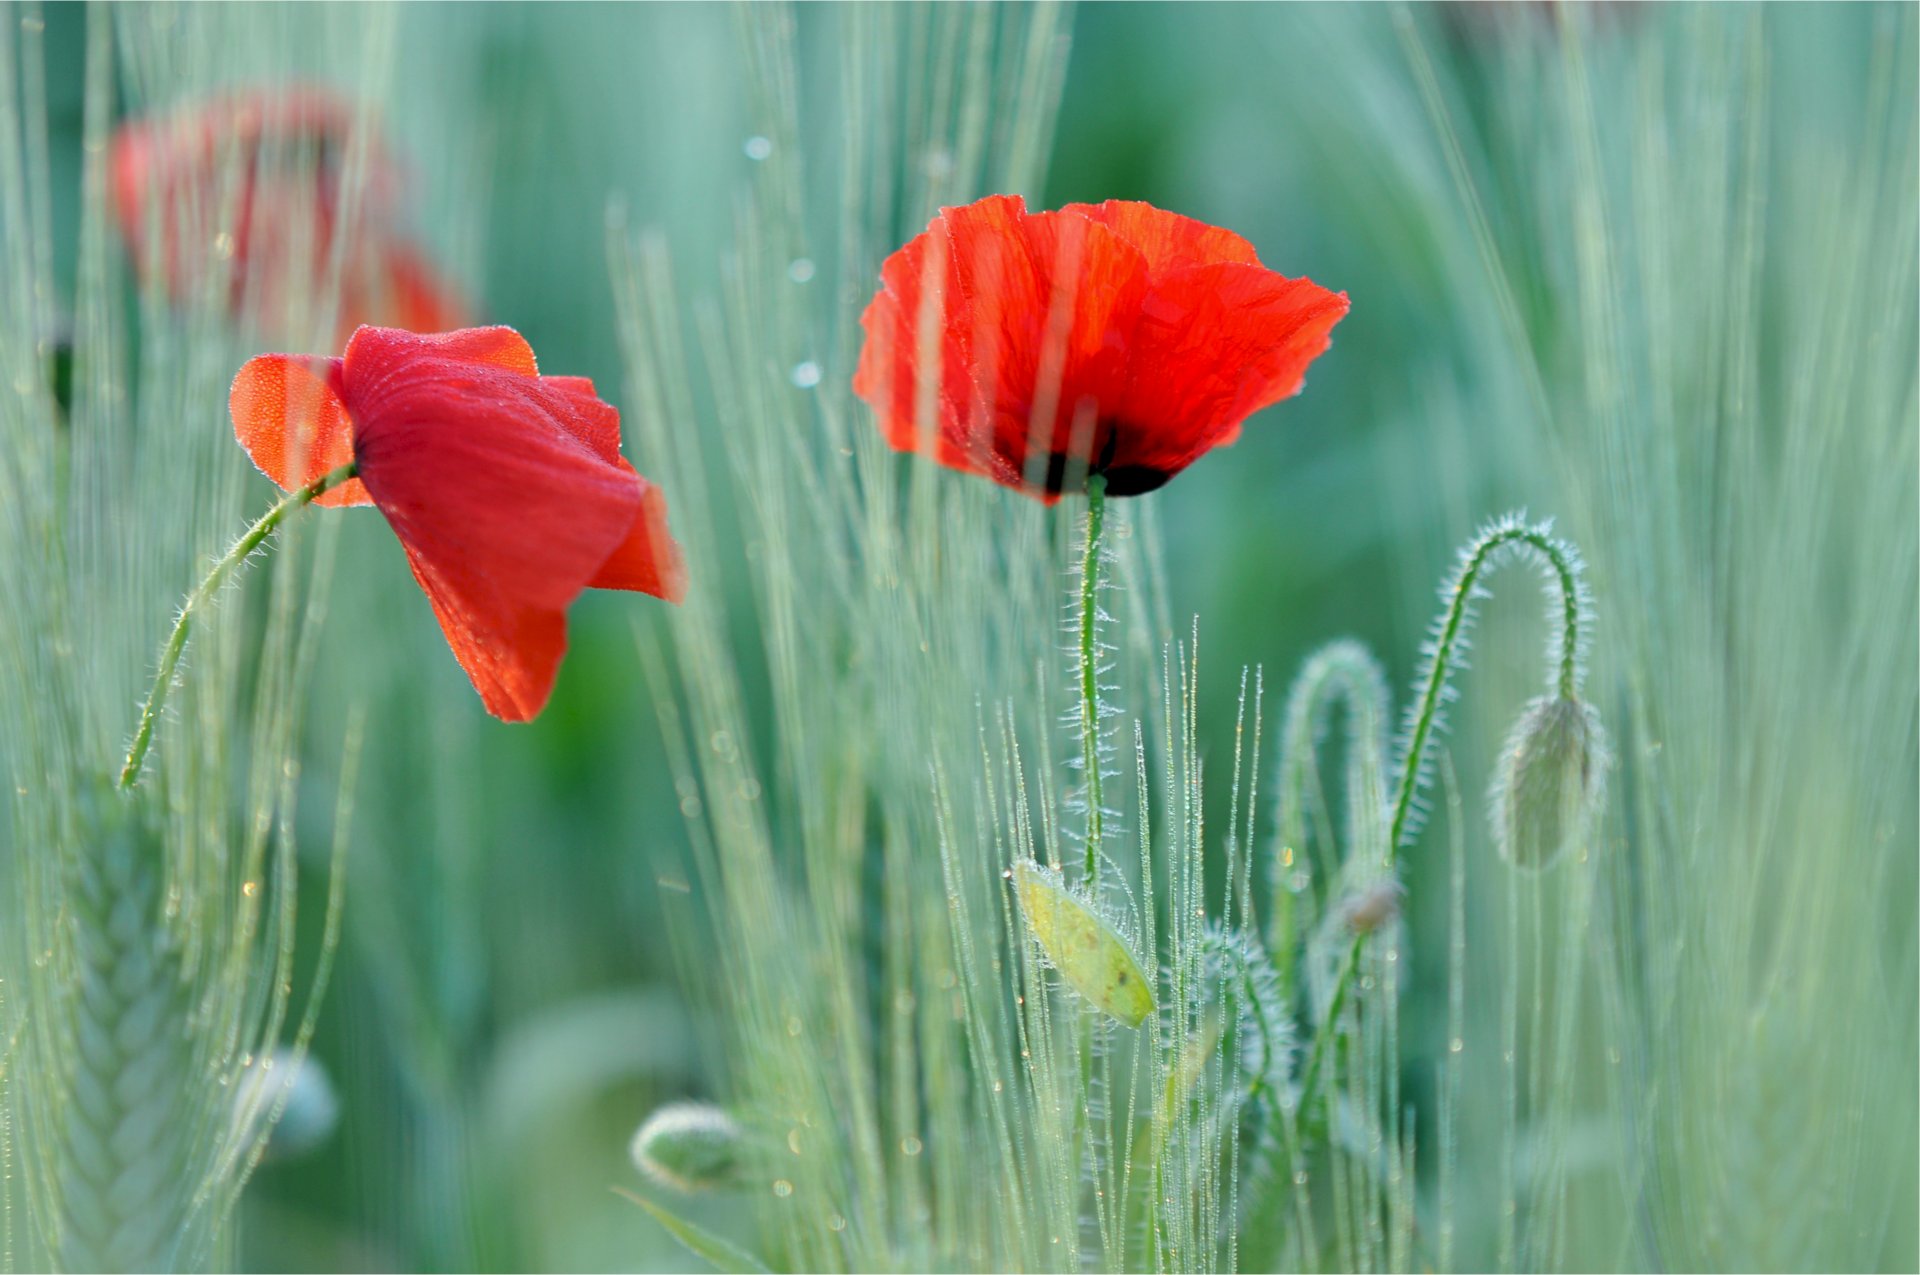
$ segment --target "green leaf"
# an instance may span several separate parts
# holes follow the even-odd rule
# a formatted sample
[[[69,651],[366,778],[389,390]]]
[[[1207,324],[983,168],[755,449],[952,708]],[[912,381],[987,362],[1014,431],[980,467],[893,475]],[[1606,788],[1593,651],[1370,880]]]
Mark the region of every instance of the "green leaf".
[[[689,1250],[727,1275],[771,1275],[770,1268],[754,1256],[730,1242],[685,1219],[638,1193],[617,1186],[612,1188],[616,1194],[642,1207]]]

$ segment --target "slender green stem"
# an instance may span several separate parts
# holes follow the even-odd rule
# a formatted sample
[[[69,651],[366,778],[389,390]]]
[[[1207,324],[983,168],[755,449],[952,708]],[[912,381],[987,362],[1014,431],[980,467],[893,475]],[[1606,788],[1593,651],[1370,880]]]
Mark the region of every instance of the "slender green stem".
[[[1454,584],[1433,651],[1398,782],[1385,850],[1385,867],[1391,867],[1405,833],[1419,785],[1423,755],[1434,728],[1446,684],[1456,663],[1475,587],[1493,554],[1507,544],[1525,544],[1541,555],[1556,575],[1562,606],[1561,647],[1553,679],[1559,695],[1570,700],[1577,695],[1580,606],[1580,590],[1575,566],[1561,545],[1537,528],[1507,523],[1485,532],[1469,549]],[[1367,934],[1359,933],[1352,940],[1302,1074],[1301,1111],[1310,1103],[1329,1042],[1345,1006]]]
[[[1103,800],[1099,753],[1100,705],[1098,679],[1097,625],[1100,540],[1103,528],[1106,478],[1095,473],[1088,478],[1088,506],[1080,588],[1078,639],[1078,668],[1080,687],[1082,752],[1087,810],[1084,883],[1091,887],[1097,876],[1099,851],[1103,835]]]
[[[119,779],[119,788],[130,789],[137,783],[178,664],[188,640],[194,615],[213,598],[232,570],[258,548],[289,515],[325,493],[357,476],[357,464],[351,461],[287,495],[258,519],[234,544],[185,599],[163,651],[152,687],[142,709],[136,732]]]
[[[1081,701],[1081,737],[1087,811],[1086,840],[1082,883],[1091,892],[1096,884],[1103,831],[1103,802],[1098,741],[1100,719],[1097,637],[1100,538],[1104,525],[1105,475],[1091,474],[1088,478],[1088,504],[1080,586],[1077,645],[1079,685]],[[1093,1059],[1094,1010],[1083,1004],[1078,1033],[1080,1110],[1075,1118],[1074,1161],[1077,1168],[1089,1132]]]

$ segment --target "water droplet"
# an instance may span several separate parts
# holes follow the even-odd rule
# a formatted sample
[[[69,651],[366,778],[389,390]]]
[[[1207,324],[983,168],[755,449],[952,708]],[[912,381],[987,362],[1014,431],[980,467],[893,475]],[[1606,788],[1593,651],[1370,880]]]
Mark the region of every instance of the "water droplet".
[[[772,1186],[773,1193],[778,1197],[783,1198],[789,1197],[793,1194],[794,1188],[792,1183],[785,1179],[779,1179],[774,1182]]]
[[[818,385],[822,378],[822,371],[819,365],[811,360],[806,360],[794,366],[790,374],[790,380],[797,388],[809,389]]]
[[[790,1036],[797,1037],[803,1032],[803,1025],[800,1019],[796,1016],[787,1019],[787,1031]]]
[[[743,151],[747,158],[756,162],[763,161],[770,157],[773,150],[773,142],[764,136],[757,135],[747,138],[743,146]]]
[[[792,1154],[798,1156],[802,1154],[800,1139],[800,1129],[796,1127],[791,1129],[787,1138],[787,1144]]]
[[[216,255],[223,260],[232,258],[235,251],[235,240],[232,234],[222,230],[214,238],[213,245]]]
[[[915,1136],[909,1135],[901,1141],[901,1151],[908,1156],[917,1156],[923,1149],[923,1143]]]
[[[1456,1036],[1450,1041],[1449,1046],[1450,1052],[1459,1053],[1463,1051],[1464,1047],[1464,1040]]]
[[[830,1230],[837,1232],[843,1231],[847,1225],[847,1220],[837,1213],[831,1213],[828,1218],[827,1224]]]
[[[788,268],[788,276],[791,281],[797,284],[805,284],[814,278],[816,271],[815,263],[811,259],[804,257],[794,258]]]
[[[244,896],[250,898],[256,897],[259,890],[259,882],[250,880],[243,883],[241,888]]]

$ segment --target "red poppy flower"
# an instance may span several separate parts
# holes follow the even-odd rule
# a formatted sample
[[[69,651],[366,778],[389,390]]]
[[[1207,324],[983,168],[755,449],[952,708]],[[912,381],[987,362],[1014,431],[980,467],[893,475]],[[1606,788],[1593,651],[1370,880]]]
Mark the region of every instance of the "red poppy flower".
[[[491,713],[506,720],[529,720],[544,707],[566,646],[565,610],[586,587],[641,591],[676,602],[684,595],[685,575],[678,548],[668,533],[665,497],[621,457],[619,412],[599,399],[587,378],[539,376],[531,348],[513,328],[488,327],[431,335],[363,326],[350,340],[341,359],[267,354],[248,361],[234,381],[229,402],[237,437],[257,466],[285,490],[300,487],[354,460],[359,476],[317,498],[322,506],[375,505],[399,538],[453,650]]]
[[[234,94],[121,126],[111,144],[109,171],[114,206],[130,255],[141,269],[158,268],[169,292],[184,297],[210,271],[222,271],[236,311],[253,288],[265,313],[273,313],[291,295],[325,286],[341,203],[342,168],[355,122],[353,106],[323,89],[295,88]],[[341,283],[342,334],[366,322],[385,322],[427,331],[459,326],[461,309],[451,290],[397,233],[399,178],[387,152],[377,144],[369,148],[367,181],[346,240]]]
[[[1299,391],[1308,364],[1328,347],[1330,330],[1349,310],[1346,295],[1264,269],[1250,244],[1233,233],[1140,203],[1117,201],[1031,214],[1018,196],[993,196],[964,207],[943,209],[926,230],[883,263],[881,288],[861,318],[866,338],[853,386],[875,410],[888,441],[899,450],[927,450],[942,464],[983,475],[1051,502],[1090,473],[1104,474],[1109,495],[1153,491],[1212,448],[1234,442],[1245,417]]]

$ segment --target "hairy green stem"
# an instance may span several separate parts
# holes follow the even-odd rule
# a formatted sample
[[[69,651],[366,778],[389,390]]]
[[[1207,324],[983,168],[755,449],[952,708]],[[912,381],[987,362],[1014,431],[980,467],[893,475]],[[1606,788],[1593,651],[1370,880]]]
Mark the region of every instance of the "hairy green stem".
[[[195,613],[209,602],[234,568],[256,550],[291,513],[357,476],[357,463],[350,462],[289,493],[263,515],[233,545],[185,599],[162,653],[156,676],[142,710],[135,735],[118,782],[120,789],[130,789],[137,783],[179,661],[186,645]]]
[[[1080,583],[1077,654],[1081,712],[1081,739],[1087,809],[1086,839],[1082,883],[1091,894],[1097,880],[1100,844],[1103,836],[1103,802],[1098,750],[1099,708],[1097,653],[1097,618],[1100,539],[1104,523],[1105,476],[1091,473],[1088,478],[1088,504]],[[1094,1011],[1090,1005],[1082,1005],[1078,1037],[1080,1110],[1075,1118],[1074,1163],[1078,1166],[1084,1145],[1091,1134],[1089,1116],[1093,1075]]]
[[[1099,544],[1103,528],[1106,478],[1095,473],[1088,478],[1088,506],[1080,589],[1078,639],[1078,669],[1080,686],[1082,751],[1087,807],[1086,841],[1083,882],[1090,887],[1096,879],[1099,850],[1103,835],[1103,801],[1098,742],[1100,712],[1096,631],[1098,614]]]
[[[1580,607],[1579,587],[1574,564],[1553,538],[1530,526],[1502,525],[1484,533],[1471,546],[1449,596],[1447,609],[1435,644],[1398,783],[1385,849],[1387,868],[1391,866],[1405,831],[1419,783],[1421,760],[1433,730],[1445,688],[1455,665],[1475,586],[1493,554],[1509,544],[1525,544],[1540,554],[1555,573],[1562,604],[1561,649],[1553,677],[1559,695],[1572,700],[1577,693]],[[1326,1051],[1348,997],[1367,934],[1358,932],[1351,942],[1301,1077],[1301,1112],[1310,1104]]]

